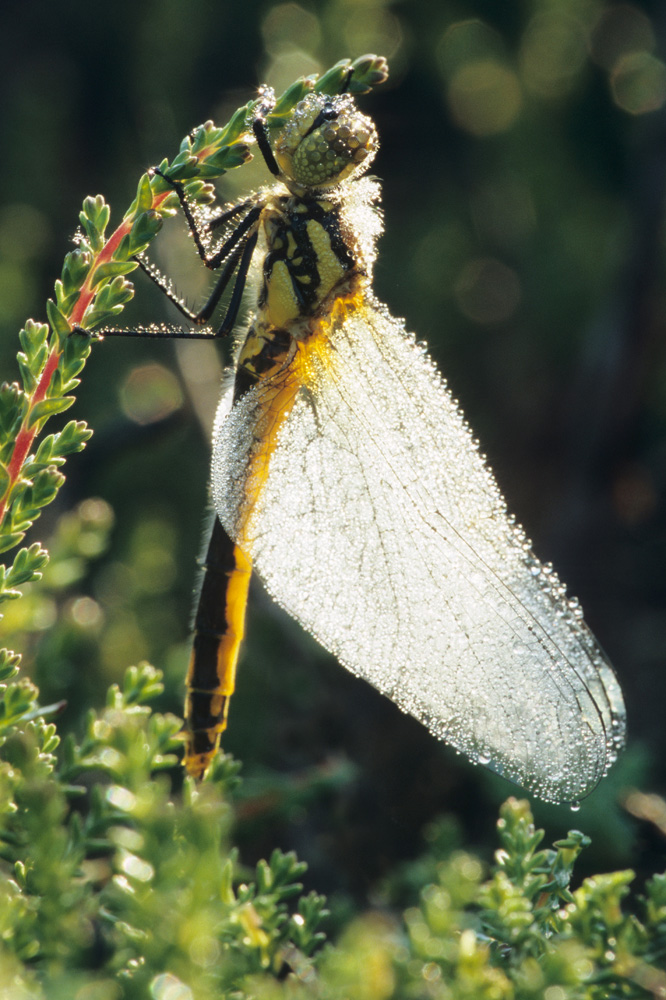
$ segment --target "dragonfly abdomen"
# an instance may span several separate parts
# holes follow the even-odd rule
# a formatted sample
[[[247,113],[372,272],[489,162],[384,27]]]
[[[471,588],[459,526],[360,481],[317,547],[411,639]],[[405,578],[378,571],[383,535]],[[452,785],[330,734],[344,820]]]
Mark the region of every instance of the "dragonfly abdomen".
[[[235,679],[239,648],[243,638],[247,596],[252,569],[252,562],[229,537],[216,517],[204,564],[204,573],[194,626],[194,637],[187,678],[186,716],[188,721],[185,766],[188,773],[195,777],[201,777],[218,749],[221,735],[226,728],[229,700],[235,689]]]

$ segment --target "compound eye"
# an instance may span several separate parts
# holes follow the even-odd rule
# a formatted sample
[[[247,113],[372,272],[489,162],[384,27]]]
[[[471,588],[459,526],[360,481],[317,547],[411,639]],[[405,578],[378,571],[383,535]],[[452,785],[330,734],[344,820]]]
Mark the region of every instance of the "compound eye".
[[[312,93],[298,105],[291,120],[285,127],[275,144],[275,156],[286,181],[305,188],[332,187],[368,166],[377,148],[377,135],[372,121],[358,111],[352,98],[347,95],[331,99]]]
[[[318,129],[325,123],[330,121],[334,121],[339,117],[339,113],[336,109],[329,105],[327,105],[317,116],[316,118],[305,134],[306,137]]]

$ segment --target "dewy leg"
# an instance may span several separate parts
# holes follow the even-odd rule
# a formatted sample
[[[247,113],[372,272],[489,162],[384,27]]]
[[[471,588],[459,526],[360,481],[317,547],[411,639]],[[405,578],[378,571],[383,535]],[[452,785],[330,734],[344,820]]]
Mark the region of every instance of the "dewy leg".
[[[194,638],[187,678],[187,691],[185,711],[187,732],[186,749],[184,764],[188,774],[197,778],[202,777],[218,749],[221,735],[226,727],[229,702],[234,690],[238,655],[243,636],[248,591],[252,568],[251,561],[229,537],[216,516],[205,561],[202,585],[194,626]]]
[[[105,328],[99,332],[103,336],[142,336],[166,339],[200,339],[223,338],[229,334],[235,325],[241,304],[249,269],[258,238],[258,228],[256,227],[248,233],[246,229],[242,239],[234,245],[233,250],[227,258],[225,265],[217,280],[214,288],[206,303],[198,312],[191,311],[173,292],[168,284],[153,268],[147,261],[137,257],[137,262],[142,270],[159,288],[184,317],[197,326],[205,324],[213,315],[229,283],[233,279],[233,289],[224,316],[215,332],[198,333],[193,330],[187,331],[168,329],[154,331],[148,328],[132,330]],[[85,334],[88,332],[78,327],[74,332]]]

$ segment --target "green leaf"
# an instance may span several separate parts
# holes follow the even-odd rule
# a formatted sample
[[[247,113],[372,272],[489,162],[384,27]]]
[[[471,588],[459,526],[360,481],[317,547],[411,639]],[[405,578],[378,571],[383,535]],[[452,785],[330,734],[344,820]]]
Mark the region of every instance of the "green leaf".
[[[73,453],[79,452],[85,447],[85,443],[91,438],[93,431],[82,421],[70,421],[65,426],[61,432],[55,435],[54,448],[54,452],[63,457]]]
[[[256,102],[252,101],[237,110],[223,130],[225,142],[229,143],[237,141],[240,137],[248,131],[248,117],[250,113],[250,109],[253,108]]]
[[[82,322],[83,327],[91,329],[121,312],[126,302],[132,298],[134,293],[133,285],[122,276],[117,276],[107,284],[100,287],[93,301],[85,312]]]
[[[82,211],[79,216],[80,222],[89,241],[93,253],[99,253],[104,245],[104,234],[110,218],[110,209],[100,194],[99,195],[93,198],[88,196],[84,201]]]
[[[301,77],[278,97],[273,107],[265,117],[270,128],[281,127],[295,106],[313,89],[314,83],[312,78]],[[253,116],[261,102],[256,101],[251,112]]]
[[[124,261],[129,260],[131,256],[130,247],[130,238],[129,233],[126,233],[120,242],[115,251],[113,260],[118,261]]]
[[[17,587],[41,578],[41,571],[49,561],[48,553],[37,541],[29,547],[19,550],[10,569],[5,574],[5,584],[9,587]]]
[[[31,709],[38,696],[38,689],[27,678],[8,684],[0,701],[0,729],[6,729],[17,724]]]
[[[383,83],[387,80],[389,72],[387,60],[383,56],[368,55],[360,57],[353,62],[352,67],[353,74],[348,89],[351,94],[364,94],[368,92],[374,87]]]
[[[200,178],[215,178],[227,171],[240,166],[252,159],[252,153],[247,145],[239,143],[229,146],[224,146],[213,154],[202,161],[199,172]]]
[[[91,337],[73,333],[67,340],[65,344],[63,353],[60,360],[65,383],[71,378],[79,373],[83,368],[91,350]]]
[[[66,411],[75,401],[75,396],[67,396],[65,397],[56,397],[43,400],[35,405],[31,410],[28,421],[29,428],[42,419]]]
[[[24,389],[27,394],[32,394],[36,388],[37,382],[37,377],[33,372],[27,356],[21,352],[17,354],[17,361]]]
[[[147,701],[163,693],[162,673],[151,665],[147,663],[143,663],[136,666],[129,667],[125,673],[123,680],[122,697],[122,703],[126,706],[143,704]]]
[[[64,482],[65,478],[54,466],[48,468],[40,471],[32,478],[32,483],[25,491],[22,497],[20,506],[23,516],[33,519],[39,509],[51,502]]]
[[[38,361],[38,359],[45,359],[46,352],[48,351],[48,337],[49,329],[47,325],[42,323],[36,323],[32,320],[28,320],[24,328],[20,331],[19,340],[27,358],[32,364],[33,360],[40,368],[44,360]]]
[[[46,306],[47,316],[51,327],[60,341],[64,341],[71,333],[71,327],[67,319],[60,310],[56,304],[52,299],[48,299]]]
[[[135,206],[135,211],[137,215],[147,212],[152,209],[153,203],[153,195],[150,178],[148,174],[144,173],[141,177],[138,185]]]
[[[130,251],[133,255],[142,252],[157,234],[163,226],[163,219],[159,212],[152,210],[141,213],[136,220],[130,233]]]
[[[184,181],[197,176],[199,168],[199,161],[189,153],[189,149],[182,151],[169,165],[168,161],[163,161],[159,169],[165,176],[174,181]],[[156,195],[167,191],[174,196],[174,204],[178,204],[176,192],[160,174],[155,173],[152,182]]]
[[[99,265],[95,270],[92,287],[95,287],[104,281],[119,275],[124,275],[130,273],[136,269],[138,265],[135,261],[129,260],[111,260]]]
[[[0,553],[11,550],[14,547],[21,542],[25,535],[25,531],[20,531],[4,533],[4,529],[0,536]]]
[[[92,256],[88,251],[78,248],[66,255],[63,266],[61,277],[62,289],[62,293],[65,298],[80,290],[86,279],[92,263]]]
[[[56,435],[50,434],[42,440],[38,447],[37,451],[34,456],[31,467],[36,467],[38,468],[47,466],[53,461],[54,453],[54,447],[56,439]]]
[[[21,661],[21,654],[16,653],[12,650],[5,648],[0,649],[0,682],[4,683],[16,675]]]

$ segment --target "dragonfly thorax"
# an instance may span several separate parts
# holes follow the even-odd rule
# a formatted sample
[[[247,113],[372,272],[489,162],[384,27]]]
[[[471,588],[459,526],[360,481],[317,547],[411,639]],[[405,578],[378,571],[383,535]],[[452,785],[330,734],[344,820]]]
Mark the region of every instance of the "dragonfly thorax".
[[[311,92],[296,108],[293,115],[277,137],[273,151],[284,182],[292,191],[299,192],[314,188],[331,188],[367,169],[378,148],[377,133],[372,120],[359,112],[351,96],[345,95],[333,98]]]
[[[280,327],[295,324],[316,314],[327,296],[353,272],[359,271],[359,262],[354,248],[348,244],[350,236],[341,223],[340,206],[333,200],[313,197],[306,200],[293,196],[283,198],[278,197],[262,214],[267,248],[263,266],[263,287],[259,297],[259,310],[266,325]]]

